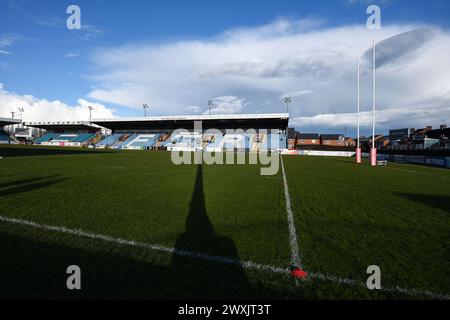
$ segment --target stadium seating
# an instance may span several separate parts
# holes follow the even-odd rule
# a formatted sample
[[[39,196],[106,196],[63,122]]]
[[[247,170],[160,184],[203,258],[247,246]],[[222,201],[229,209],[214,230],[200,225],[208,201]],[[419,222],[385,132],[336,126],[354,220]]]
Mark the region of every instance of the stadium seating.
[[[51,141],[59,141],[63,142],[67,141],[67,142],[77,137],[79,135],[75,134],[69,133],[63,133],[65,134],[60,134]]]
[[[269,150],[277,150],[285,148],[286,144],[286,137],[284,134],[280,133],[270,133],[268,139],[269,142],[268,145]]]
[[[125,140],[120,141],[112,146],[114,147],[112,148],[117,149],[121,149],[125,146],[132,142],[138,135],[139,134],[125,134],[121,139],[123,138]]]
[[[5,131],[1,130],[0,133],[0,143],[9,143],[7,142],[11,141],[11,138],[10,137]]]
[[[203,139],[201,134],[195,133],[185,132],[187,133],[174,133],[167,141],[165,145],[168,149],[172,150],[173,149],[191,151],[197,150],[202,147],[202,143]]]
[[[206,151],[210,151],[210,152],[214,151],[217,152],[222,151],[223,147],[224,137],[222,134],[215,134],[211,139],[209,144],[205,147]]]
[[[243,151],[249,151],[251,148],[251,144],[252,136],[248,134],[226,134],[224,138],[225,140],[223,145],[223,149],[226,150],[230,151],[234,150]]]
[[[259,134],[255,134],[253,138],[252,148],[251,150],[255,152],[260,151],[266,151],[268,148],[268,137],[267,133],[257,133]]]
[[[114,145],[123,135],[122,133],[116,133],[118,134],[114,134],[105,138],[98,143],[97,142],[96,147],[105,147]]]
[[[54,139],[60,135],[59,133],[47,133],[42,136],[34,140],[35,141],[33,142],[38,144],[48,142]]]
[[[286,136],[281,131],[274,133],[232,133],[223,135],[219,133],[215,134],[209,134],[191,133],[193,132],[167,134],[159,133],[116,133],[107,137],[95,144],[95,147],[103,148],[108,147],[115,149],[136,149],[165,148],[169,150],[183,150],[188,151],[205,150],[210,152],[229,151],[253,151],[276,150],[283,149],[286,144]],[[79,145],[85,143],[96,136],[96,133],[47,133],[33,141],[37,144],[49,142],[59,143],[63,145]],[[0,132],[0,141],[9,141],[11,138]]]
[[[158,140],[153,146],[153,148],[158,149],[163,147],[166,142],[170,137],[170,134],[164,133],[163,133]]]
[[[136,149],[135,148],[141,149],[150,148],[157,142],[161,135],[162,134],[138,134],[132,141],[127,144],[122,147],[124,148]]]
[[[56,143],[60,142],[67,143],[77,143],[82,144],[86,142],[96,136],[96,133],[79,133],[81,134],[75,133],[47,133],[42,136],[34,140],[34,143],[39,144],[50,142],[54,142]]]
[[[83,143],[94,137],[97,134],[87,133],[83,133],[85,134],[81,134],[71,139],[70,142],[78,142]]]

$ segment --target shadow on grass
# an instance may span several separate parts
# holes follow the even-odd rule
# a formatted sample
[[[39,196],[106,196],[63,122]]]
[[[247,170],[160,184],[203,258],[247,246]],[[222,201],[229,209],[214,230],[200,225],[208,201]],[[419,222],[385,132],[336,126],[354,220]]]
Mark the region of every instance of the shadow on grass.
[[[99,242],[93,245],[89,242],[83,246],[97,248],[88,250],[72,247],[63,243],[47,243],[55,241],[54,234],[38,233],[39,240],[30,240],[21,235],[0,232],[0,251],[2,256],[0,266],[0,299],[195,299],[246,298],[276,298],[279,294],[258,285],[251,286],[247,283],[243,283],[230,266],[213,262],[197,263],[195,259],[182,261],[185,265],[175,270],[165,264],[143,261],[146,256],[154,258],[158,253],[140,248],[118,246]],[[66,287],[67,274],[66,270],[69,265],[78,265],[81,269],[81,290],[70,291]],[[73,242],[86,240],[69,236],[68,241]]]
[[[245,272],[241,266],[176,255],[171,257],[166,254],[135,247],[123,247],[114,244],[89,240],[65,235],[60,239],[61,234],[30,229],[30,235],[38,239],[31,239],[21,233],[7,231],[10,226],[0,224],[0,250],[1,254],[0,273],[0,298],[36,298],[53,299],[60,298],[67,299],[94,298],[107,299],[111,298],[128,299],[132,298],[145,299],[172,299],[281,298],[281,293],[265,287],[259,283],[250,283]],[[176,240],[176,250],[189,250],[223,256],[235,260],[239,260],[234,242],[229,238],[217,235],[207,215],[204,198],[202,166],[198,166],[189,212],[186,221],[186,230]],[[79,265],[82,273],[82,290],[69,291],[66,287],[67,274],[66,270],[69,265]],[[73,246],[76,240],[82,243]]]
[[[198,165],[195,183],[190,205],[190,210],[186,222],[186,227],[185,232],[178,237],[175,247],[178,250],[187,250],[221,256],[234,260],[239,261],[239,258],[236,247],[232,239],[215,234],[214,229],[208,217],[205,204],[203,185],[203,176],[202,165]],[[242,267],[236,264],[212,264],[209,261],[194,259],[185,256],[173,255],[171,266],[171,273],[182,275],[181,284],[184,286],[191,287],[193,291],[204,286],[205,282],[212,284],[208,289],[209,294],[226,298],[236,297],[242,290],[248,291],[250,286],[245,272]],[[208,299],[208,294],[203,297]]]
[[[7,183],[0,183],[0,198],[6,196],[27,192],[34,191],[34,190],[46,188],[59,182],[67,180],[68,178],[53,179],[58,176],[45,176],[31,179],[27,179],[9,182]],[[47,179],[51,179],[53,180],[45,181],[41,181]]]
[[[397,193],[398,195],[408,199],[408,200],[434,207],[445,211],[450,214],[450,196],[429,195],[423,194],[415,194]]]
[[[12,187],[10,186],[15,186],[32,183],[35,182],[45,179],[53,178],[57,176],[55,175],[51,175],[53,176],[47,176],[39,177],[35,178],[25,179],[14,181],[0,183],[0,189],[3,188]]]
[[[11,157],[43,156],[60,155],[92,154],[93,153],[111,153],[111,151],[100,150],[90,149],[79,149],[63,147],[57,147],[35,146],[4,146],[0,145],[0,157],[8,158]]]

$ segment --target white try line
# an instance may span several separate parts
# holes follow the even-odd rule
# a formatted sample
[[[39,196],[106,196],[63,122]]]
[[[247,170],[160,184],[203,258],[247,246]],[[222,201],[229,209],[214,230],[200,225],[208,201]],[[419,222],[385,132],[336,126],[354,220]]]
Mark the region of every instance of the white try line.
[[[298,244],[297,235],[294,222],[293,214],[291,208],[290,197],[289,193],[287,180],[284,165],[283,158],[281,155],[281,161],[283,180],[285,197],[286,205],[287,216],[289,231],[289,236],[291,251],[291,264],[296,267],[301,268],[301,262],[299,252]]]
[[[276,273],[289,273],[289,269],[256,263],[251,261],[239,261],[241,260],[220,256],[212,255],[196,252],[186,250],[182,250],[171,247],[155,244],[144,243],[136,241],[113,237],[105,235],[88,232],[78,229],[42,224],[26,220],[0,216],[0,221],[15,224],[22,225],[34,228],[39,229],[77,236],[79,237],[105,241],[117,244],[143,248],[187,257],[212,261],[227,264],[232,264],[239,265],[245,268]]]
[[[393,170],[410,173],[415,174],[430,176],[434,177],[449,178],[446,176],[433,174],[431,173],[419,171],[406,169],[401,168],[397,168],[388,166],[386,168]]]
[[[168,253],[195,259],[200,259],[214,262],[234,265],[238,265],[246,269],[252,269],[260,271],[280,274],[285,275],[290,275],[290,269],[264,264],[257,263],[252,261],[242,261],[237,259],[185,250],[181,250],[171,247],[155,244],[144,243],[136,241],[83,231],[83,230],[37,223],[32,221],[7,217],[0,215],[0,221],[13,224],[20,225],[43,230],[56,232],[86,238],[114,243],[116,244],[143,248],[155,251]],[[450,295],[446,294],[435,293],[430,291],[414,289],[406,289],[398,287],[382,287],[383,291],[400,293],[412,296],[426,296],[435,299],[450,300]],[[309,273],[307,280],[310,279],[316,279],[324,281],[328,281],[339,284],[362,287],[366,287],[364,283],[356,280],[324,274],[320,273]]]

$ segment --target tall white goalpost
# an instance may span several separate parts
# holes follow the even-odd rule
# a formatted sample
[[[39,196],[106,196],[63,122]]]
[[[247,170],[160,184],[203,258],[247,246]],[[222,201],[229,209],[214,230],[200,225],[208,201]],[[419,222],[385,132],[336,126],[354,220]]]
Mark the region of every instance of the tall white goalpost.
[[[377,150],[375,146],[375,122],[376,100],[376,47],[375,40],[373,40],[373,82],[372,103],[372,144],[370,152],[370,162],[371,166],[376,166],[377,164]]]
[[[356,156],[356,160],[357,164],[362,163],[362,152],[360,146],[360,121],[359,117],[360,111],[360,59],[358,56],[357,63],[357,143]]]

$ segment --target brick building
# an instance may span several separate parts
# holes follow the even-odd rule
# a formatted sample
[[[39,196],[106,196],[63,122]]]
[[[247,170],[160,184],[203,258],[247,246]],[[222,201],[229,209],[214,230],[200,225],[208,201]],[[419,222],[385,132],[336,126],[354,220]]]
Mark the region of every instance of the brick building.
[[[321,143],[322,145],[333,146],[344,146],[345,144],[345,139],[343,134],[322,134],[320,137]]]

